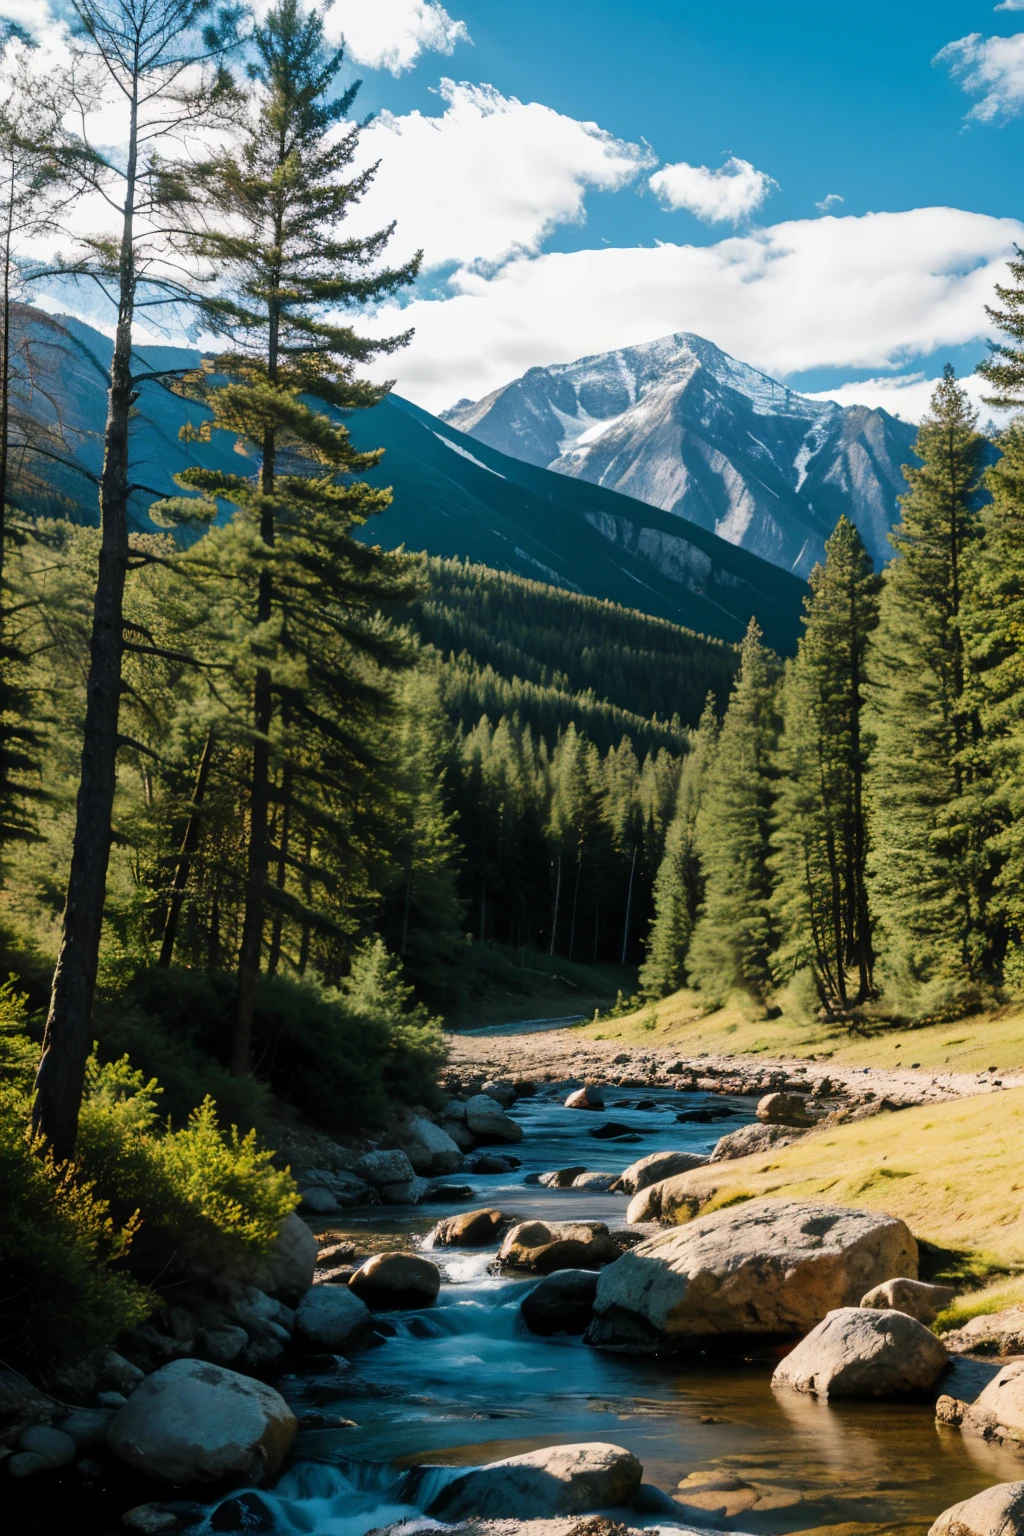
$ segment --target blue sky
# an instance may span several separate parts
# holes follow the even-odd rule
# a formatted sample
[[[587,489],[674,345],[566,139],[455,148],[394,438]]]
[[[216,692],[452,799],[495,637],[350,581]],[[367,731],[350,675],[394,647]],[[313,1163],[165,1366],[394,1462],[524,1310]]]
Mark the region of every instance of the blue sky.
[[[400,314],[386,311],[369,321],[385,330],[415,324],[415,342],[392,362],[400,390],[431,409],[488,392],[528,368],[649,340],[675,330],[693,330],[795,387],[919,416],[945,360],[969,373],[991,333],[983,311],[1015,240],[1024,241],[1020,169],[1024,145],[1024,0],[860,1],[855,7],[799,0],[721,5],[691,0],[516,0],[334,0],[326,22],[333,37],[344,33],[353,72],[363,76],[360,110],[377,114],[364,139],[364,158],[382,162],[377,182],[357,220],[368,229],[397,218],[394,255],[425,249],[424,275]],[[64,0],[0,0],[0,14],[14,15],[57,48]]]

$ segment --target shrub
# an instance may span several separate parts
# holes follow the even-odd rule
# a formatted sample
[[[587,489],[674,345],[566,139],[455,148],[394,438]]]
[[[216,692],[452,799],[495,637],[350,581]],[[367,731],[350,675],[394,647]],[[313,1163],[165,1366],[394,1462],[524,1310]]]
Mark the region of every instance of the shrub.
[[[26,1133],[27,1103],[23,1095],[5,1089],[0,1095],[0,1353],[12,1363],[37,1365],[78,1359],[92,1349],[109,1345],[120,1331],[138,1323],[152,1310],[153,1298],[124,1271],[124,1261],[134,1230],[134,1223],[118,1224],[91,1184],[76,1181],[68,1170],[58,1170]]]

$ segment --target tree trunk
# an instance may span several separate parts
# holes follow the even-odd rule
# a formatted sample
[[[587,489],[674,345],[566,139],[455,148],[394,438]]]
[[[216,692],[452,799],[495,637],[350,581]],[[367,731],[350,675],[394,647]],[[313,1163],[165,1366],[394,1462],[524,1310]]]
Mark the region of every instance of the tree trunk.
[[[549,951],[550,956],[554,956],[558,922],[562,873],[562,856],[559,852],[557,863],[556,888],[555,893],[551,935]]]
[[[201,755],[194,787],[191,806],[174,874],[158,964],[165,968],[171,966],[179,919],[192,860],[198,845],[203,805],[213,754],[213,731],[207,735]]]
[[[101,543],[95,597],[76,822],[60,947],[54,975],[33,1107],[33,1128],[45,1138],[58,1161],[73,1157],[86,1067],[92,1041],[91,1012],[97,973],[114,802],[123,644],[123,598],[128,560],[127,512],[129,461],[129,418],[136,396],[132,387],[131,360],[135,283],[133,219],[138,150],[138,96],[132,102],[119,268],[119,308],[112,363],[100,491]]]
[[[276,889],[283,891],[286,885],[290,829],[291,792],[294,774],[292,766],[287,764],[282,775],[282,823],[278,846],[278,859],[276,875]],[[275,975],[279,966],[281,953],[284,914],[279,906],[274,915],[267,967],[268,975]]]
[[[637,855],[637,846],[635,846],[631,864],[631,868],[627,894],[627,899],[623,933],[623,938],[620,964],[625,965],[627,956],[631,913],[631,906]]]

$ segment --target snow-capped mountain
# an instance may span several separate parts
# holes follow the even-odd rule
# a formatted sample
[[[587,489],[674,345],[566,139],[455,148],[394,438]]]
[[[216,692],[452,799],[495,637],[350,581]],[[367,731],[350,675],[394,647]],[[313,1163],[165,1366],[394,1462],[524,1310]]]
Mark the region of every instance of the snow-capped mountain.
[[[911,460],[916,428],[878,409],[847,407],[802,396],[725,353],[698,335],[679,333],[653,342],[546,368],[537,367],[478,402],[461,401],[443,414],[443,420],[509,456],[617,491],[678,515],[796,574],[806,575],[822,556],[824,542],[843,512],[857,525],[877,565],[892,555],[886,536],[898,515],[897,496],[906,488],[900,466]]]

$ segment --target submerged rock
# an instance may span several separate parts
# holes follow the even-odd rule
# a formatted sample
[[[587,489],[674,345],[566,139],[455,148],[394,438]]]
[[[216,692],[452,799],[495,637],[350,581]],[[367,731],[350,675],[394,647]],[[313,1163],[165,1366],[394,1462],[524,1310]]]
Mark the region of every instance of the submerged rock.
[[[591,1320],[597,1285],[597,1271],[578,1269],[564,1269],[549,1275],[530,1291],[521,1304],[521,1316],[532,1333],[545,1336],[561,1333],[572,1335],[582,1334]]]
[[[618,1258],[621,1248],[604,1223],[594,1221],[580,1222],[547,1222],[536,1220],[518,1224],[506,1235],[498,1255],[499,1262],[505,1266],[527,1269],[543,1275],[557,1270],[577,1268],[595,1268]]]
[[[179,1359],[165,1366],[147,1378],[115,1417],[108,1434],[108,1446],[120,1459],[154,1479],[174,1484],[213,1483],[236,1477],[258,1482],[278,1472],[294,1441],[298,1423],[284,1399],[269,1385],[207,1363]]]
[[[472,1518],[524,1520],[620,1508],[629,1504],[640,1486],[643,1466],[629,1450],[597,1442],[546,1448],[485,1465],[457,1476],[434,1499],[427,1513],[448,1523]]]
[[[705,1165],[709,1160],[706,1155],[682,1151],[662,1151],[648,1154],[633,1163],[619,1176],[618,1187],[632,1195],[658,1182]]]
[[[585,1165],[573,1165],[575,1166],[544,1172],[537,1176],[535,1182],[544,1187],[562,1189],[571,1187],[575,1178],[587,1172]]]
[[[949,1363],[945,1346],[921,1322],[901,1311],[848,1306],[831,1312],[781,1361],[772,1378],[772,1387],[785,1387],[822,1397],[877,1398],[930,1390]]]
[[[1024,1536],[1024,1480],[996,1485],[969,1499],[953,1506],[940,1515],[931,1527],[928,1536]]]
[[[759,1200],[713,1213],[644,1241],[602,1271],[588,1341],[604,1347],[655,1348],[668,1342],[710,1334],[805,1334],[835,1308],[855,1306],[866,1290],[888,1278],[917,1270],[917,1245],[903,1221],[882,1214],[794,1201]]]
[[[956,1291],[954,1286],[932,1284],[903,1277],[899,1277],[876,1286],[862,1297],[860,1304],[861,1308],[876,1308],[901,1312],[925,1324],[931,1324],[939,1312],[955,1298]]]
[[[988,1384],[973,1403],[968,1404],[949,1397],[940,1398],[936,1406],[936,1415],[940,1422],[959,1425],[963,1431],[1016,1450],[1024,1449],[1024,1360],[1017,1360],[1004,1367]]]
[[[392,1252],[372,1256],[358,1269],[349,1282],[349,1289],[370,1307],[383,1310],[410,1308],[430,1305],[436,1300],[440,1287],[440,1271],[434,1263],[416,1254]]]

